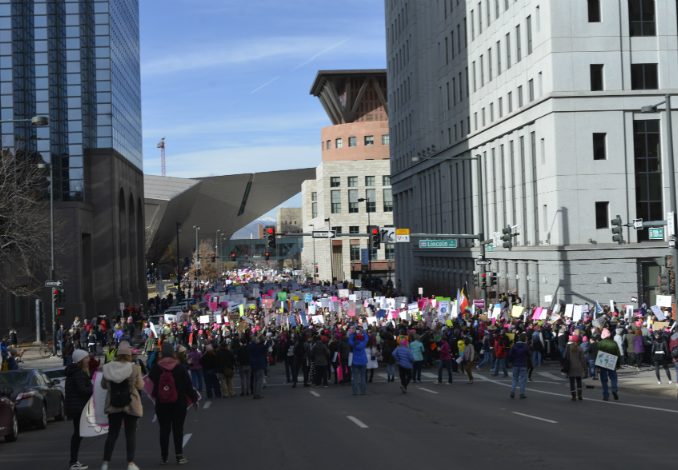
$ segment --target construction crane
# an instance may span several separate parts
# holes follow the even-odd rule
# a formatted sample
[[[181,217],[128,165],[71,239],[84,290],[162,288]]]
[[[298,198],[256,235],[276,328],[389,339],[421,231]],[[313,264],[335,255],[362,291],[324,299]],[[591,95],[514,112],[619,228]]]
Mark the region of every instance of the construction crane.
[[[166,176],[166,169],[165,148],[165,139],[163,136],[160,141],[157,145],[158,146],[156,147],[160,149],[161,165],[161,174],[162,176]]]

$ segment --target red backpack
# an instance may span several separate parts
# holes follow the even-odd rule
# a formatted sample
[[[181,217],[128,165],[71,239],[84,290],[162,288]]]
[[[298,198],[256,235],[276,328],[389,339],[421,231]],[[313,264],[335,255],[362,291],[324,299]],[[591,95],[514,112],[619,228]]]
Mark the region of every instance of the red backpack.
[[[162,371],[158,383],[157,398],[160,403],[175,403],[178,399],[178,394],[172,370],[162,368]]]

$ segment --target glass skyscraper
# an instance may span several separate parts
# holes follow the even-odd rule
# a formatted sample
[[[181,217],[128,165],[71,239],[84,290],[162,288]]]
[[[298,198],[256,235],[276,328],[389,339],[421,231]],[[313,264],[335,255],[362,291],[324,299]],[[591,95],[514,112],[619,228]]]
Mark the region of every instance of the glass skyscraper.
[[[16,152],[36,150],[54,165],[55,198],[67,201],[86,201],[89,196],[86,159],[90,149],[112,149],[142,171],[139,41],[139,13],[138,0],[0,0],[0,117],[3,121],[29,118],[35,115],[48,115],[51,123],[48,127],[32,129],[28,123],[3,123],[0,129],[1,146]]]

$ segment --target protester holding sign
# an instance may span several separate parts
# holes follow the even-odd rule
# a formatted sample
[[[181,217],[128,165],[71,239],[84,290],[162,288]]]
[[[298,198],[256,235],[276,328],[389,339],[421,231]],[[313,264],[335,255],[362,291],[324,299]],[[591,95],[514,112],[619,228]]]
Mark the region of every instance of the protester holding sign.
[[[604,328],[601,334],[601,341],[596,344],[598,344],[597,348],[599,357],[603,352],[617,357],[615,365],[610,367],[598,367],[599,375],[601,382],[603,393],[603,400],[608,401],[609,399],[608,379],[610,381],[612,394],[615,400],[619,400],[618,393],[617,370],[620,366],[620,352],[616,342],[611,337],[610,329]],[[599,364],[598,359],[595,363]]]
[[[90,355],[85,351],[77,348],[72,355],[73,363],[66,367],[65,373],[66,377],[65,388],[65,412],[73,421],[73,433],[71,438],[70,453],[70,470],[85,470],[89,466],[81,464],[78,460],[79,447],[82,440],[80,433],[80,422],[82,412],[93,392],[93,388],[89,368],[89,363]]]

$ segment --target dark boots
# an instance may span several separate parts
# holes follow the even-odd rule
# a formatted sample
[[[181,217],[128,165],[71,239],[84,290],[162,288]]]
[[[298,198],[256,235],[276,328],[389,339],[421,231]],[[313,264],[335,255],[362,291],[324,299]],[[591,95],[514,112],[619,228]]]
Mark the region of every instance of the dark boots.
[[[578,400],[582,401],[583,400],[582,389],[578,389],[577,392],[577,394]]]
[[[577,399],[577,395],[575,391],[572,391],[571,394],[571,399],[572,401],[576,401]]]

